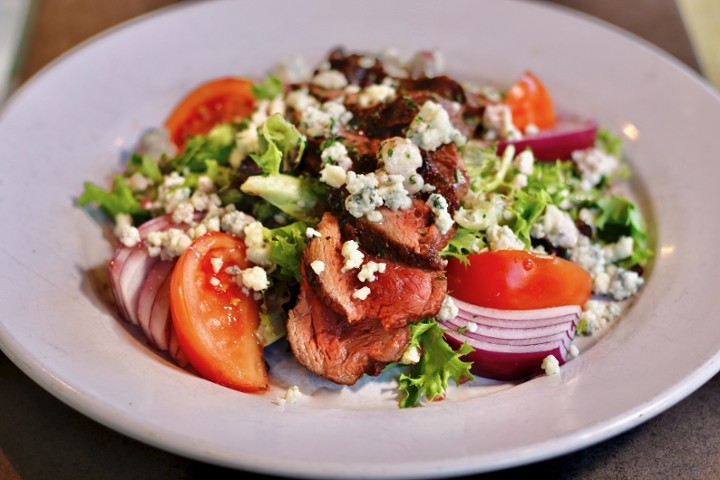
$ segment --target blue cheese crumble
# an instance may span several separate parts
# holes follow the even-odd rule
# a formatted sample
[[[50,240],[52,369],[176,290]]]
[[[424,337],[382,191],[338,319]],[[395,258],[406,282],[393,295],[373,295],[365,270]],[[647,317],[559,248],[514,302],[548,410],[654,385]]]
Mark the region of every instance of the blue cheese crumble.
[[[419,112],[410,125],[407,132],[407,137],[411,139],[418,147],[428,151],[433,151],[445,144],[453,142],[459,145],[466,143],[466,139],[452,124],[448,112],[438,103],[429,100],[424,103]]]

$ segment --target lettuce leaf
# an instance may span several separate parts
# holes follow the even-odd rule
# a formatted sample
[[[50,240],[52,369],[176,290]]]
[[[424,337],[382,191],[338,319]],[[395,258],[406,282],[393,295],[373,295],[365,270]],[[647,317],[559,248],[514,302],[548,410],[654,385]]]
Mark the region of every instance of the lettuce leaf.
[[[545,210],[548,204],[552,203],[552,199],[548,193],[543,190],[530,193],[519,189],[514,196],[513,202],[509,205],[508,210],[512,212],[515,218],[511,227],[519,239],[523,241],[528,249],[531,247],[530,233],[534,225]]]
[[[208,167],[207,161],[213,161],[222,166],[229,167],[229,158],[235,146],[235,130],[229,125],[220,125],[215,127],[206,135],[202,135],[191,137],[188,141],[183,151],[176,157],[169,162],[169,169],[182,173],[186,171],[197,173],[203,173],[207,171]]]
[[[252,92],[255,98],[263,100],[272,100],[284,92],[284,86],[281,80],[271,75],[264,79],[263,83],[254,85],[252,88]]]
[[[133,192],[122,176],[117,176],[114,180],[113,186],[111,190],[107,191],[90,182],[85,182],[84,187],[84,191],[77,200],[77,205],[81,207],[93,203],[97,205],[106,215],[113,219],[118,213],[122,213],[144,217],[149,216],[148,212],[142,208],[138,199],[134,196]]]
[[[447,390],[450,378],[458,385],[465,380],[472,381],[475,377],[470,373],[471,362],[462,361],[460,357],[471,352],[473,348],[464,343],[459,351],[455,352],[446,342],[443,336],[443,330],[434,319],[424,319],[411,326],[411,340],[408,348],[419,348],[422,354],[418,363],[413,365],[409,374],[401,374],[399,381],[399,390],[403,395],[399,402],[401,408],[416,407],[424,397],[430,401],[443,398]]]
[[[157,161],[147,155],[141,155],[134,152],[128,163],[126,170],[126,174],[129,176],[135,173],[139,173],[145,177],[151,179],[156,184],[163,182],[163,175]]]
[[[288,171],[299,162],[305,147],[306,139],[293,125],[288,122],[278,113],[270,116],[258,130],[258,153],[249,155],[263,171],[264,175],[273,175],[278,174],[282,171]]]
[[[260,197],[294,219],[312,222],[317,220],[317,207],[325,195],[325,189],[318,179],[305,176],[300,177],[284,174],[276,174],[266,176],[258,175],[249,177],[240,187],[242,192]]]
[[[307,243],[306,236],[306,230],[309,225],[308,223],[299,221],[279,228],[265,230],[264,235],[270,246],[270,259],[273,263],[277,264],[279,268],[273,272],[273,275],[285,280],[294,279],[301,283],[302,279],[300,272],[301,257]]]
[[[635,204],[627,198],[616,196],[599,199],[597,203],[599,212],[595,220],[598,237],[606,242],[615,242],[622,236],[631,236],[634,244],[633,255],[629,258],[622,261],[621,266],[630,267],[637,264],[644,266],[652,256],[652,251],[648,246],[648,239],[647,230],[641,213]]]

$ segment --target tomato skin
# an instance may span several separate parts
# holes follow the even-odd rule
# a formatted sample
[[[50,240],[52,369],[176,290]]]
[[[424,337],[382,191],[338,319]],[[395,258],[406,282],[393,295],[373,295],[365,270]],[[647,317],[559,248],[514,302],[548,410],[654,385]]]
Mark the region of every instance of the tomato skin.
[[[210,232],[196,239],[180,257],[172,273],[170,290],[172,319],[181,351],[201,376],[216,383],[245,392],[259,392],[267,389],[268,381],[262,346],[255,334],[260,322],[258,305],[251,295],[244,293],[225,269],[233,265],[243,269],[251,266],[245,257],[245,245],[240,239],[224,233]],[[222,258],[223,266],[216,274],[210,261],[214,258]],[[216,286],[210,282],[215,277],[220,283]]]
[[[248,79],[229,77],[212,80],[201,85],[188,94],[175,108],[166,121],[165,125],[172,141],[181,150],[190,136],[208,133],[213,127],[219,124],[242,120],[253,112],[255,100],[252,90],[253,82]]]
[[[523,131],[531,124],[542,130],[551,128],[557,125],[552,97],[539,79],[531,71],[526,71],[521,77],[508,91],[504,103],[511,109],[514,126]]]
[[[447,267],[448,291],[452,296],[468,303],[484,307],[508,310],[527,310],[572,305],[583,305],[590,298],[592,285],[590,274],[578,265],[558,257],[517,250],[500,250],[467,256],[470,264],[466,266],[456,259],[450,259]]]

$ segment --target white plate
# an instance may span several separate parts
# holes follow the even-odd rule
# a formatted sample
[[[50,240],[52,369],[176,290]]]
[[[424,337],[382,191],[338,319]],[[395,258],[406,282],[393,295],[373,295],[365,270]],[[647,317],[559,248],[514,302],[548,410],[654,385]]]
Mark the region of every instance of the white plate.
[[[320,477],[428,477],[486,471],[531,462],[578,449],[625,431],[676,403],[719,371],[720,329],[714,304],[720,264],[711,247],[720,233],[717,220],[719,166],[716,143],[720,114],[719,96],[685,68],[653,48],[585,18],[539,4],[472,0],[455,2],[413,1],[342,3],[327,1],[293,2],[218,2],[190,4],[130,23],[78,49],[35,77],[9,102],[0,119],[0,226],[0,295],[2,310],[0,346],[28,375],[67,404],[110,427],[152,445],[204,461],[267,473]],[[103,264],[111,254],[100,224],[72,205],[85,179],[106,183],[120,167],[120,160],[146,127],[158,125],[182,94],[208,78],[230,74],[261,76],[275,62],[301,53],[314,62],[337,44],[368,51],[391,45],[407,55],[418,49],[439,48],[445,53],[448,71],[461,78],[492,79],[506,85],[528,67],[544,79],[560,104],[593,117],[616,132],[639,133],[626,144],[659,251],[644,291],[628,315],[603,339],[564,367],[560,375],[540,378],[512,388],[480,386],[463,390],[467,395],[417,409],[397,410],[391,395],[365,380],[359,388],[306,395],[299,404],[282,409],[273,403],[281,387],[266,396],[245,395],[207,382],[173,366],[153,352],[102,303],[87,272]]]

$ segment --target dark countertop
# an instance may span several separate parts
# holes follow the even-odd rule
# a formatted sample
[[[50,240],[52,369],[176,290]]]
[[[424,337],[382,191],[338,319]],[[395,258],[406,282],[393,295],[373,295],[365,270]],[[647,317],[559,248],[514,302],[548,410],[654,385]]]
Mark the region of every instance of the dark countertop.
[[[34,383],[0,352],[0,480],[101,478],[108,479],[150,478],[156,479],[235,478],[241,473],[176,456],[135,441],[104,427],[66,406]],[[583,450],[550,460],[509,470],[471,477],[486,479],[524,478],[590,479],[653,479],[657,478],[708,479],[720,478],[720,374],[674,407],[628,432]],[[171,0],[124,0],[120,2],[85,0],[38,0],[35,5],[35,21],[28,35],[26,60],[18,78],[22,82],[64,51],[91,36],[122,21],[175,2]],[[673,0],[605,0],[558,0],[550,3],[558,3],[603,19],[650,41],[696,70],[697,63]]]

